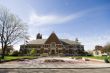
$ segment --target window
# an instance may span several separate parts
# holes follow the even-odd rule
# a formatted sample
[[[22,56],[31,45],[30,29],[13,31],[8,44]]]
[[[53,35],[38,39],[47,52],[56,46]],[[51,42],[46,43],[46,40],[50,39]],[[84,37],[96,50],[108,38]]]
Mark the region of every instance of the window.
[[[44,50],[44,53],[48,53],[48,50]]]
[[[37,53],[40,53],[40,50],[37,50]]]
[[[100,52],[96,51],[96,55],[99,55],[99,53]]]
[[[59,50],[59,53],[62,53],[62,50]]]
[[[52,42],[51,44],[51,48],[55,48],[56,46],[55,47],[55,42]]]

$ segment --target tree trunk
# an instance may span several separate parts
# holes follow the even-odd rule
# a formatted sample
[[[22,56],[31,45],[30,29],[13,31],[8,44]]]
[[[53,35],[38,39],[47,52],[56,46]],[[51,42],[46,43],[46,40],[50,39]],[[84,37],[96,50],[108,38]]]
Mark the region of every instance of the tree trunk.
[[[2,57],[0,58],[4,59],[4,54],[5,56],[4,52],[5,52],[3,47],[2,49]]]
[[[5,55],[5,52],[6,46],[3,46],[2,49],[2,57],[0,58],[4,59]]]

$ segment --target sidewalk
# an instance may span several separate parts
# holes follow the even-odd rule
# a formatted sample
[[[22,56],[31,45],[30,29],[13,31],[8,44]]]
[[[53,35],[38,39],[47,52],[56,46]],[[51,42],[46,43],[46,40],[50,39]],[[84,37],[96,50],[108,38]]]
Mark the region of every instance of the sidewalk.
[[[80,68],[106,68],[110,67],[110,63],[105,63],[101,61],[96,62],[98,61],[90,61],[76,60],[68,58],[40,58],[36,59],[23,61],[17,61],[9,62],[1,64],[0,63],[0,68],[46,68],[44,69],[48,68],[46,69],[51,68],[63,68],[61,69],[66,68],[75,68],[73,69]],[[43,61],[47,59],[61,59],[65,61],[66,62],[50,62],[48,63],[47,61],[47,63]],[[92,60],[94,60],[93,58]]]

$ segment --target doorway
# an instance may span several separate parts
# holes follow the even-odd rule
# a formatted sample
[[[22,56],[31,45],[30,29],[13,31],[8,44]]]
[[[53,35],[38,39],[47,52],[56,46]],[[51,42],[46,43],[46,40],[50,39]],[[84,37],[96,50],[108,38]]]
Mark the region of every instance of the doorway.
[[[51,55],[55,55],[55,50],[51,50]]]

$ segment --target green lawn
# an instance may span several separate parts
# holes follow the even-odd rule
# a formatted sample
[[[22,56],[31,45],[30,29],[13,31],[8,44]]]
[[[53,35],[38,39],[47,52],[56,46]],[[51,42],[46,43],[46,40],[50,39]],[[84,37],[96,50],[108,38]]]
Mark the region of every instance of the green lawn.
[[[34,56],[5,56],[4,59],[5,60],[7,61],[19,59],[34,59],[38,57]]]
[[[91,58],[96,59],[103,60],[107,57],[105,56],[84,56],[87,58]],[[108,58],[109,60],[110,58],[110,57]]]
[[[5,56],[4,60],[9,61],[14,60],[27,59],[34,59],[38,57],[36,56]],[[76,58],[80,58],[84,57],[87,58],[91,58],[96,59],[103,60],[107,57],[105,56],[70,56],[68,57]],[[110,57],[109,58],[110,60]]]

